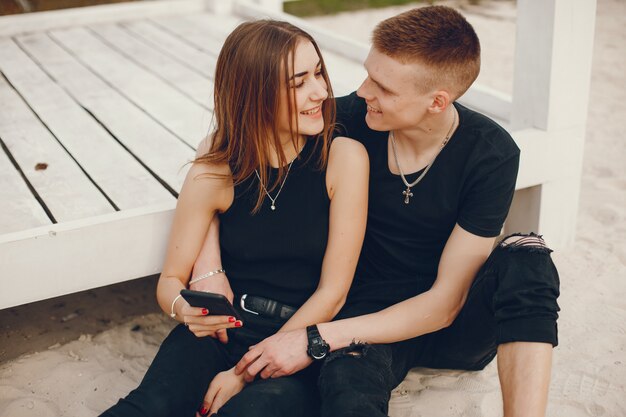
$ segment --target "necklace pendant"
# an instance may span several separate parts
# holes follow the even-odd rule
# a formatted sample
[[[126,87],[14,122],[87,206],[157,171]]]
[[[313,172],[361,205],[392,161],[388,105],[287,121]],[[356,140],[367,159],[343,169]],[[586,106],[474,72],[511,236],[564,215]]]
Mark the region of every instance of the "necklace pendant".
[[[408,205],[410,202],[410,197],[413,197],[413,193],[411,192],[411,188],[407,186],[407,189],[401,193],[405,196],[404,199],[404,203]]]
[[[273,203],[271,206],[271,210],[273,211],[277,208],[276,207]]]

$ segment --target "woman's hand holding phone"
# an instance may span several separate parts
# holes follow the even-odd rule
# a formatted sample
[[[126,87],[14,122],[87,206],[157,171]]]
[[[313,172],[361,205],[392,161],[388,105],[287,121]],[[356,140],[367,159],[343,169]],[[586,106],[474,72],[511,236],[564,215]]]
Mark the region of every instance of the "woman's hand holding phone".
[[[243,325],[238,313],[232,305],[232,303],[221,294],[188,290],[182,289],[181,294],[185,302],[180,309],[180,313],[186,326],[198,337],[205,337],[207,336],[216,337],[225,344],[228,340],[226,334],[226,329],[240,327]],[[220,332],[224,335],[220,337]]]
[[[209,292],[223,295],[233,304],[234,295],[228,280],[226,273],[221,273],[199,281],[194,283],[189,286],[190,289],[196,291]],[[220,329],[214,333],[211,337],[217,338],[221,342],[225,344],[228,342],[228,337],[226,329]],[[201,273],[196,274],[196,271],[203,270],[199,268],[200,258],[194,267],[192,279],[197,275],[201,275]]]
[[[206,308],[190,306],[186,300],[179,309],[179,313],[183,318],[183,322],[196,337],[207,337],[205,336],[218,337],[216,334],[220,330],[226,333],[226,329],[240,327],[244,324],[234,316],[220,315],[211,315],[209,310]],[[227,339],[223,343],[227,343]]]

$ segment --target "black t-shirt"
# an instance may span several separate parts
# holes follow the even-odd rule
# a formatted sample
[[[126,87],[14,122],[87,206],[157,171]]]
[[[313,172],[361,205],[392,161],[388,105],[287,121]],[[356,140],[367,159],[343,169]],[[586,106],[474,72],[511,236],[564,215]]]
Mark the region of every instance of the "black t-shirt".
[[[482,237],[494,237],[500,233],[513,197],[519,162],[519,150],[511,136],[500,126],[485,116],[454,102],[459,115],[459,126],[426,175],[411,191],[413,195],[408,205],[404,203],[403,192],[406,188],[399,175],[390,173],[388,161],[388,133],[370,130],[365,122],[366,102],[354,94],[337,99],[338,121],[341,134],[358,140],[366,147],[370,160],[369,210],[366,234],[353,285],[350,292],[344,315],[376,311],[428,290],[435,280],[442,251],[456,223],[469,232]],[[423,171],[406,175],[408,183],[413,182]]]

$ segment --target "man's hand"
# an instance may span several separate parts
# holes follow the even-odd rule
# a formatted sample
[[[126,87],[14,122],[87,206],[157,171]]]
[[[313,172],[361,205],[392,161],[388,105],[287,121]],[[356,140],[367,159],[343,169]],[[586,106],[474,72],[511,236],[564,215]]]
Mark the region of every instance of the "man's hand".
[[[259,372],[262,379],[272,378],[276,378],[292,374],[307,367],[312,363],[312,359],[306,354],[308,343],[307,335],[305,329],[299,329],[290,331],[277,333],[265,339],[256,345],[250,347],[249,350],[238,363],[235,368],[236,375],[243,375],[247,383],[252,381]]]
[[[190,285],[190,290],[215,293],[224,295],[232,304],[234,296],[227,277],[225,273],[221,273],[204,279]],[[228,337],[225,329],[219,329],[212,337],[218,338],[218,340],[224,344],[228,342]],[[203,274],[201,272],[195,273],[198,269],[198,264],[196,264],[192,278]]]
[[[197,412],[196,417],[211,415],[218,412],[219,409],[231,398],[240,392],[246,384],[242,376],[236,375],[233,367],[229,370],[218,373],[210,384],[204,399],[202,408]]]

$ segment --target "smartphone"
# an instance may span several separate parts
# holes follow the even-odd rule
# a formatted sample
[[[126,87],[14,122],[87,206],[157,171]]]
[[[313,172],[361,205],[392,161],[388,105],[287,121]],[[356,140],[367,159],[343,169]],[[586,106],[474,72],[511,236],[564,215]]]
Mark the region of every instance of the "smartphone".
[[[220,294],[183,289],[180,293],[185,300],[193,307],[200,307],[208,309],[210,315],[230,316],[234,316],[236,319],[241,320],[241,316],[230,302],[224,295]]]

